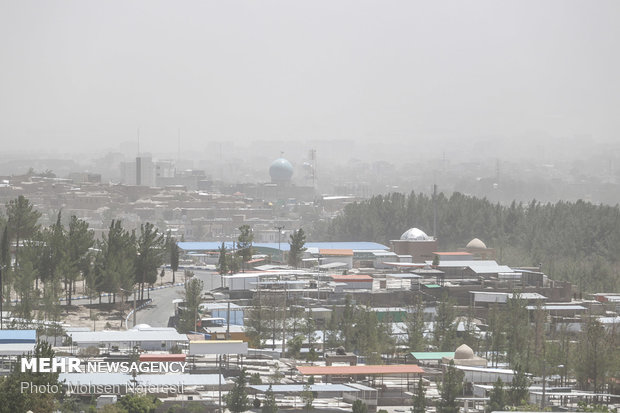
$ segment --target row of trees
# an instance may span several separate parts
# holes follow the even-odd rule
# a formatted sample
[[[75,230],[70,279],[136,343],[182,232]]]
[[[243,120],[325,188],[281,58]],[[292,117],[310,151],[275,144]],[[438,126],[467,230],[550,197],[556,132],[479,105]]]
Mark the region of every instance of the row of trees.
[[[326,347],[333,348],[344,347],[346,351],[353,351],[366,357],[369,364],[381,364],[381,354],[393,354],[395,350],[395,339],[391,336],[390,325],[384,321],[380,322],[376,313],[363,306],[357,306],[352,303],[350,296],[346,297],[345,305],[340,313],[334,308],[328,322],[322,325],[316,321],[311,308],[307,309],[287,302],[286,297],[280,294],[257,294],[252,306],[248,312],[246,323],[246,333],[251,341],[251,345],[260,348],[271,345],[275,347],[276,341],[284,340],[287,346],[288,354],[293,357],[298,357],[303,344],[307,345],[310,350],[307,357],[311,358],[315,354],[315,332],[322,329],[325,333]]]
[[[240,269],[245,271],[247,264],[251,259],[254,251],[253,244],[254,236],[250,225],[243,225],[238,228],[240,233],[236,242],[236,247],[230,252],[223,241],[218,251],[219,257],[217,267],[219,274],[237,273]],[[290,235],[288,259],[288,264],[296,268],[300,266],[303,253],[307,249],[304,247],[306,240],[306,235],[301,227]]]
[[[620,206],[594,205],[584,201],[544,204],[534,201],[527,204],[513,202],[509,207],[492,203],[487,200],[455,193],[448,197],[441,193],[434,199],[424,194],[412,192],[408,195],[397,193],[376,196],[364,202],[347,205],[341,214],[327,223],[318,222],[311,232],[313,239],[357,241],[373,241],[385,243],[398,238],[407,228],[416,227],[429,230],[433,227],[433,218],[436,210],[437,224],[437,236],[442,250],[461,247],[474,237],[478,237],[497,250],[501,261],[509,265],[537,265],[542,262],[546,273],[556,279],[563,279],[573,282],[585,291],[616,291],[620,284]]]
[[[56,222],[48,227],[42,227],[37,223],[41,215],[26,198],[20,196],[6,204],[6,216],[0,241],[0,265],[3,270],[3,297],[11,297],[14,290],[19,300],[14,309],[14,314],[26,320],[31,319],[39,305],[43,305],[45,317],[56,322],[60,315],[58,307],[59,299],[63,297],[70,306],[79,281],[83,281],[89,295],[101,297],[101,293],[109,293],[114,303],[118,294],[123,298],[128,297],[136,286],[139,290],[140,299],[144,299],[144,289],[157,281],[158,269],[166,262],[170,263],[174,272],[178,269],[179,251],[176,242],[170,235],[166,236],[150,223],[143,224],[137,233],[123,228],[121,221],[112,220],[107,233],[97,242],[87,222],[72,215],[64,225],[61,211],[57,216]]]
[[[471,308],[462,310],[463,316],[458,318],[456,306],[447,296],[443,296],[436,305],[436,312],[432,329],[428,329],[423,312],[424,305],[420,299],[411,309],[406,319],[407,333],[407,345],[410,351],[425,351],[430,347],[439,351],[452,351],[462,343],[469,345],[475,352],[484,354],[493,366],[505,363],[517,372],[525,372],[541,376],[545,374],[559,376],[564,385],[570,377],[575,378],[582,389],[588,390],[605,391],[610,378],[614,372],[620,371],[620,354],[618,350],[618,332],[613,329],[606,329],[595,317],[585,316],[580,332],[570,332],[567,325],[550,323],[546,312],[540,306],[532,311],[528,310],[526,301],[516,294],[503,305],[494,304],[489,308],[486,322],[487,330],[484,336],[475,330]],[[464,327],[457,335],[457,322],[462,322]]]

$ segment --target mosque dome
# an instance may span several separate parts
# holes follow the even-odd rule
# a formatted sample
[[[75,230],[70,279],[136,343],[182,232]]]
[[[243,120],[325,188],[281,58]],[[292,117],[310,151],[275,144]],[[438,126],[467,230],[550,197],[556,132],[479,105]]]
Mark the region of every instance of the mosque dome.
[[[293,173],[293,167],[291,163],[287,160],[283,158],[279,158],[273,161],[269,169],[269,172],[272,182],[285,182],[289,181],[292,177]]]
[[[466,248],[471,249],[487,249],[487,247],[480,239],[476,238],[473,238],[466,246]]]
[[[417,228],[410,228],[410,229],[403,233],[400,238],[402,240],[430,240],[433,239],[426,234],[426,233],[421,230]]]
[[[473,359],[474,357],[474,353],[472,349],[467,345],[463,344],[457,348],[455,352],[454,359],[462,360],[469,359]]]

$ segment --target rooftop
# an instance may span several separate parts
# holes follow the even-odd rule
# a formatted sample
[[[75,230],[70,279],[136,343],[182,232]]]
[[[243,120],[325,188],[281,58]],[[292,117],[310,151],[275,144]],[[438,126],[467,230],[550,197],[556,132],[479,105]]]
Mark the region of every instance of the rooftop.
[[[353,256],[353,250],[351,249],[319,249],[319,253],[320,255],[333,256]]]
[[[330,249],[339,249],[364,251],[369,250],[389,250],[389,247],[378,243],[370,242],[309,242],[305,244],[305,248]],[[179,242],[178,245],[181,250],[186,251],[216,251],[221,247],[222,242],[213,241],[211,242]],[[264,248],[276,250],[289,251],[290,245],[286,242],[279,243],[254,243],[253,248]],[[225,247],[229,250],[234,248],[233,242],[225,242]]]
[[[0,330],[0,343],[36,343],[36,330]]]
[[[448,358],[453,358],[455,353],[453,352],[411,352],[410,354],[415,358],[418,360],[440,360],[445,357]]]
[[[369,275],[360,274],[346,275],[334,274],[336,275],[331,275],[331,276],[334,281],[345,282],[356,282],[354,281],[363,282],[369,282],[373,281],[373,278]]]
[[[297,369],[303,375],[376,375],[399,374],[421,374],[425,371],[417,365],[412,364],[410,365],[367,365],[345,366],[298,366]]]

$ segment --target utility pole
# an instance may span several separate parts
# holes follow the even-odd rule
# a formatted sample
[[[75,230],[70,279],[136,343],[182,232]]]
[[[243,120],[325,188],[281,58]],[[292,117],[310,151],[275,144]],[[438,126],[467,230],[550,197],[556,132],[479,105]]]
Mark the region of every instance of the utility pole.
[[[281,232],[285,225],[282,225],[278,226],[273,227],[278,230],[278,242],[279,258],[280,262],[283,262],[283,256],[281,248]]]
[[[284,282],[285,292],[284,303],[283,314],[282,335],[282,357],[285,357],[286,351],[286,335],[287,313],[288,297],[287,284],[285,280]]]
[[[136,307],[136,289],[134,289],[133,294],[134,295],[133,300],[133,326],[131,327],[135,327],[136,325],[137,314]]]
[[[437,185],[433,183],[433,236],[436,240],[437,238],[436,226],[437,224],[437,207],[436,203],[437,191]]]
[[[0,330],[3,329],[3,306],[2,308],[3,302],[3,294],[2,275],[2,271],[3,267],[1,265],[0,268]]]
[[[543,353],[542,374],[543,381],[542,386],[542,393],[541,406],[541,410],[545,410],[546,400],[546,350],[546,346],[544,342],[543,343]]]
[[[226,340],[230,340],[230,301],[228,301],[227,304],[227,327],[226,336]]]
[[[222,370],[221,366],[222,360],[222,354],[218,355],[219,360],[218,373],[218,380],[219,382],[218,391],[219,397],[218,395],[219,413],[222,413],[222,382],[221,384]]]

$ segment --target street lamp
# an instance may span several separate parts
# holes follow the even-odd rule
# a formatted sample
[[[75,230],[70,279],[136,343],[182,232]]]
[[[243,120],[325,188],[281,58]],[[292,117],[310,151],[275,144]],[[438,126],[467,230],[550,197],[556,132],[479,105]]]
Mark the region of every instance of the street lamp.
[[[0,330],[3,329],[3,294],[2,275],[2,271],[4,268],[4,266],[0,266]]]
[[[281,248],[281,239],[282,229],[284,229],[285,225],[280,225],[282,226],[276,226],[273,228],[278,230],[278,243],[279,257],[281,264],[283,260],[283,258]]]

